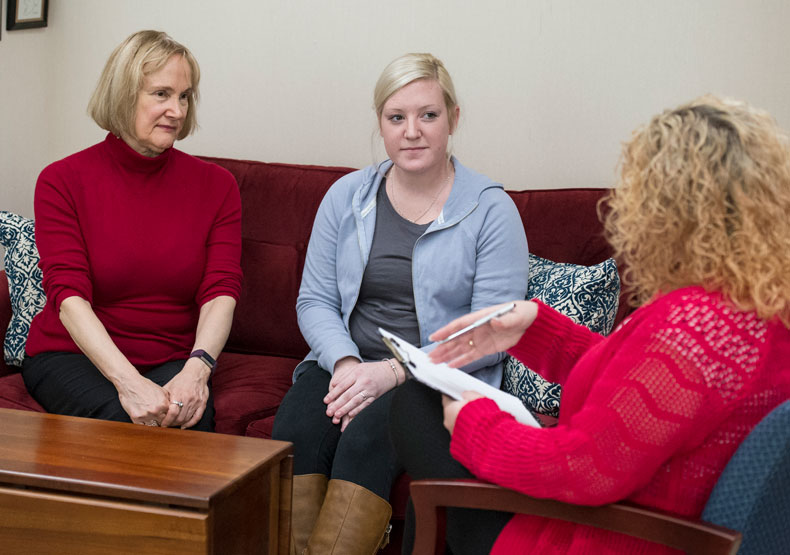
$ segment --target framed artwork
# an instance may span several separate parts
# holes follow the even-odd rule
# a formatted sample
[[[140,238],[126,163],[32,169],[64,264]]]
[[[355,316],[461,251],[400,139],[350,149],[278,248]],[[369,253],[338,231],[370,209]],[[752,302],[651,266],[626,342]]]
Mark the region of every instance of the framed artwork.
[[[43,27],[47,27],[47,20],[48,0],[7,0],[7,23],[6,27],[8,31],[16,30]]]

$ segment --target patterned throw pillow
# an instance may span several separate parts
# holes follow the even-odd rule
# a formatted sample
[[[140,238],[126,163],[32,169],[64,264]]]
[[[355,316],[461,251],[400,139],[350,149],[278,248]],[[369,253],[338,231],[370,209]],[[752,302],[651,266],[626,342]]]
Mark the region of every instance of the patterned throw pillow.
[[[0,211],[0,243],[5,249],[4,264],[8,282],[12,311],[12,315],[4,342],[4,359],[7,364],[21,366],[25,353],[25,346],[32,319],[44,307],[46,299],[42,286],[42,273],[38,265],[39,257],[34,238],[34,221],[9,212]]]
[[[529,254],[530,265],[527,298],[537,298],[564,315],[598,333],[605,335],[611,332],[617,312],[620,292],[620,282],[615,261],[611,258],[597,265],[584,266],[554,262]],[[506,356],[502,389],[520,398],[531,411],[552,416],[558,416],[562,386],[545,380],[513,357]]]

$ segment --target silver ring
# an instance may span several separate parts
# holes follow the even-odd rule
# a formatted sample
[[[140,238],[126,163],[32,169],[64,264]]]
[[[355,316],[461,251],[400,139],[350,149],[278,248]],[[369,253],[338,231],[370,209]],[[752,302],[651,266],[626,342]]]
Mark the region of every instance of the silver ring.
[[[363,392],[361,392],[360,395],[362,396],[363,402],[366,401],[369,396],[367,395]]]
[[[171,401],[170,405],[171,404],[174,404],[181,408],[183,407],[183,402],[177,401]]]
[[[154,420],[152,420],[146,425],[150,426],[157,427],[160,425],[158,421]]]

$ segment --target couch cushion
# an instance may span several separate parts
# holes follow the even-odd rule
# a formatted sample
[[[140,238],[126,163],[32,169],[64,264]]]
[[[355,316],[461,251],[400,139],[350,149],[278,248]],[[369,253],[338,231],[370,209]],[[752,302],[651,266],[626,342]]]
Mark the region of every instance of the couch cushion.
[[[238,435],[244,435],[250,422],[274,415],[283,397],[291,385],[293,370],[300,360],[291,358],[231,353],[225,352],[219,356],[217,368],[212,378],[212,391],[214,398],[216,432]]]
[[[299,330],[295,310],[304,258],[304,247],[300,248],[289,245],[278,245],[250,239],[242,242],[242,267],[245,284],[252,285],[243,287],[240,299],[235,311],[227,348],[235,352],[260,353],[290,357],[304,357],[309,350]]]
[[[267,439],[271,439],[275,416],[273,415],[265,418],[253,421],[248,425],[245,434],[246,436]]]
[[[46,300],[42,285],[42,273],[38,265],[39,257],[35,242],[33,220],[8,212],[2,211],[0,215],[0,242],[6,249],[4,260],[12,311],[12,316],[4,339],[4,361],[10,365],[21,366],[25,353],[25,346],[32,319],[44,307]]]
[[[230,336],[225,347],[226,351],[303,358],[309,350],[302,338],[297,324],[295,308],[306,250],[316,212],[325,193],[336,180],[354,170],[349,168],[270,163],[210,157],[201,157],[227,169],[233,174],[239,185],[242,203],[242,266],[244,277],[241,297],[235,313]]]
[[[616,265],[613,258],[592,266],[557,263],[530,254],[530,265],[527,297],[538,299],[575,321],[600,334],[608,334],[614,326],[620,292],[620,282]],[[506,356],[502,389],[520,398],[530,410],[551,416],[558,416],[562,386],[545,380],[514,357]]]
[[[16,373],[0,378],[0,408],[4,408],[42,412],[46,412],[29,394],[23,381],[21,373]]]
[[[596,206],[600,199],[609,193],[609,189],[576,189],[507,191],[519,210],[528,240],[531,253],[558,262],[565,262],[584,265],[597,264],[612,256],[611,248],[602,233],[602,225],[598,217]]]

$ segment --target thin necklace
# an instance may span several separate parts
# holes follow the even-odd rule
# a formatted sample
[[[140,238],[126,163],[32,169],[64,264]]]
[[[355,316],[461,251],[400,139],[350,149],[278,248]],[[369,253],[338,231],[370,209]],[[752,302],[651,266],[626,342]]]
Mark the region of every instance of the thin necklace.
[[[395,190],[395,184],[393,179],[394,175],[390,176],[391,189],[392,193],[392,203],[399,214],[403,215],[404,218],[411,222],[416,224],[418,222],[429,212],[444,189],[452,176],[454,172],[450,171],[430,203],[427,207],[418,217],[414,218],[407,217],[403,211],[399,207],[396,199]]]

